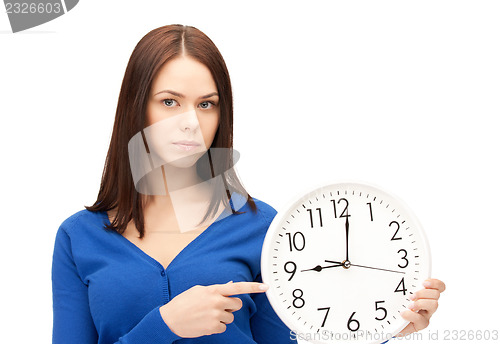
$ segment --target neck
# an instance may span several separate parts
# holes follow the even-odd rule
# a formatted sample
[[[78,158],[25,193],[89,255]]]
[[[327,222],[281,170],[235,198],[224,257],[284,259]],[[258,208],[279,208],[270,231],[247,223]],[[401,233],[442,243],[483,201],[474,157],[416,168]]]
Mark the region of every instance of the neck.
[[[154,231],[177,232],[182,233],[203,228],[212,222],[215,218],[209,219],[201,225],[197,226],[204,216],[215,193],[213,189],[214,185],[210,180],[203,182],[196,172],[196,165],[186,168],[180,168],[166,164],[161,167],[162,178],[153,185],[156,194],[150,195],[145,195],[144,212],[146,231]],[[216,217],[223,211],[222,206],[217,213]]]

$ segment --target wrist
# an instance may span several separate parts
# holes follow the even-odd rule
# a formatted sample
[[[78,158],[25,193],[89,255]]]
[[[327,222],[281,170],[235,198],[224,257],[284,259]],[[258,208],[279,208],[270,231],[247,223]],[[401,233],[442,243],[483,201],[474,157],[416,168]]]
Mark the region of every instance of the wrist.
[[[167,304],[164,305],[160,307],[159,308],[160,313],[162,318],[166,325],[167,324],[170,328],[169,324],[168,317],[167,306]]]

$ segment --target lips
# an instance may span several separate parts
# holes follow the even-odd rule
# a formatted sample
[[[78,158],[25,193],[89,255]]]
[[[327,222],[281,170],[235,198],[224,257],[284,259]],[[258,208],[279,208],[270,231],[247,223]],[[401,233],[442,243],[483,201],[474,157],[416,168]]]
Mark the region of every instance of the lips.
[[[176,147],[182,150],[187,151],[192,150],[200,146],[200,144],[195,141],[187,141],[183,140],[185,141],[181,141],[173,142],[173,143]]]
[[[177,141],[172,143],[182,145],[189,146],[199,146],[200,144],[195,141],[189,141],[183,140],[185,141]]]

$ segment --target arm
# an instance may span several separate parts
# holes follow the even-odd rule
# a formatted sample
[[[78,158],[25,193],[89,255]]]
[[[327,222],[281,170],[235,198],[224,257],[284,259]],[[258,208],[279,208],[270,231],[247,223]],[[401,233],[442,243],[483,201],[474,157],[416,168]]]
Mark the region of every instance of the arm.
[[[83,344],[96,344],[98,340],[98,334],[93,321],[89,307],[87,286],[79,276],[73,257],[71,246],[71,238],[61,225],[56,235],[53,255],[52,270],[53,316],[53,325],[52,344],[78,343]],[[154,343],[171,343],[175,340],[180,338],[170,330],[160,315],[159,306],[151,311],[129,332],[120,338],[116,343],[125,344]]]
[[[132,330],[123,336],[116,342],[113,344],[132,344],[155,343],[170,344],[181,337],[172,332],[163,319],[159,309],[162,306],[158,306],[147,314]]]
[[[67,234],[61,226],[56,235],[53,255],[52,268],[53,319],[53,327],[52,340],[53,344],[72,343],[93,344],[97,343],[98,335],[91,316],[88,301],[86,285],[82,282],[77,272],[75,264],[72,257],[70,240]]]
[[[256,305],[257,310],[250,319],[250,324],[253,336],[255,341],[260,344],[272,344],[297,343],[297,341],[288,328],[277,315],[271,305],[265,293],[261,293],[257,294],[250,294]],[[254,281],[262,283],[261,275],[259,274]]]

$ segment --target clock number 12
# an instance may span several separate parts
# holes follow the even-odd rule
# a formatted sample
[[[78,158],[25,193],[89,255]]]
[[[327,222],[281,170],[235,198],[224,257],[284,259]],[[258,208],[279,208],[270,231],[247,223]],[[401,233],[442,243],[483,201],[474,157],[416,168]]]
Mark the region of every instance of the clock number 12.
[[[337,201],[337,204],[340,204],[341,200],[345,202],[345,206],[340,216],[337,216],[337,209],[335,200],[333,199],[330,201],[333,203],[334,217],[336,218],[341,217],[350,217],[350,215],[348,213],[348,207],[349,203],[347,199],[343,198],[342,198]]]

